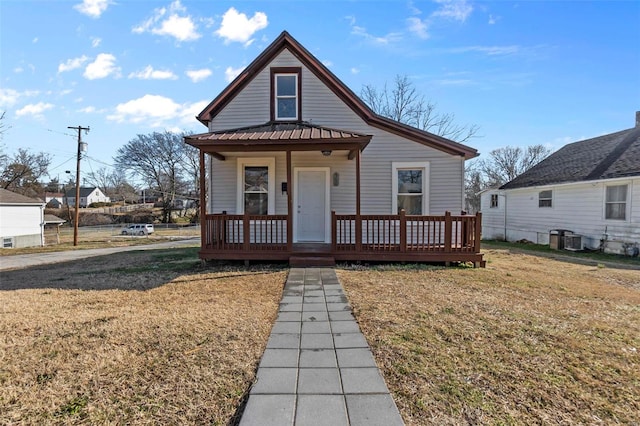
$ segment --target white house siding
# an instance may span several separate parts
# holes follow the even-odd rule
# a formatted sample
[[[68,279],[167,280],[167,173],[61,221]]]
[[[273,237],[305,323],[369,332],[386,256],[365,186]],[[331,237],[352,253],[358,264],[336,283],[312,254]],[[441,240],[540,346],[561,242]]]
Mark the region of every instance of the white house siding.
[[[392,214],[392,191],[391,184],[392,162],[429,162],[429,214],[439,215],[448,210],[457,215],[463,207],[463,159],[400,137],[396,135],[368,125],[312,73],[301,64],[289,51],[285,50],[250,82],[210,123],[210,131],[220,130],[260,124],[269,121],[270,67],[302,67],[302,120],[323,126],[352,131],[374,136],[362,155],[361,174],[361,206],[363,214]],[[292,156],[292,167],[307,166],[331,166],[331,173],[338,171],[340,175],[339,187],[331,187],[332,210],[342,214],[355,213],[355,161],[343,160],[345,154],[322,157],[319,152],[314,154],[294,152]],[[213,212],[223,211],[235,212],[236,182],[235,161],[229,159],[224,162],[213,160]],[[280,182],[286,181],[286,161],[284,153],[277,153],[276,158],[276,213],[286,213],[286,194],[280,193]],[[260,157],[255,152],[245,156]],[[268,153],[264,156],[275,156]]]
[[[43,241],[44,205],[33,204],[31,205],[0,205],[0,236],[3,240],[6,238],[13,238],[13,248],[37,246],[43,246]]]
[[[505,234],[504,197],[501,191],[495,190],[487,190],[481,194],[481,199],[480,210],[482,213],[482,239],[490,239],[505,240]],[[498,206],[491,209],[491,196],[494,194],[498,194]]]
[[[514,241],[525,239],[542,244],[548,244],[549,231],[556,229],[564,229],[583,236],[583,244],[590,248],[597,248],[606,231],[607,237],[606,250],[614,252],[621,252],[624,244],[640,244],[640,177],[631,179],[619,179],[607,181],[589,182],[532,188],[524,188],[500,191],[500,209],[489,209],[490,191],[485,192],[482,197],[483,231],[483,238],[500,238],[500,223],[504,227],[504,203],[506,197],[507,221],[507,240]],[[605,185],[629,184],[627,204],[627,220],[605,220],[604,206],[605,194]],[[543,190],[553,190],[552,208],[538,208],[538,193]]]

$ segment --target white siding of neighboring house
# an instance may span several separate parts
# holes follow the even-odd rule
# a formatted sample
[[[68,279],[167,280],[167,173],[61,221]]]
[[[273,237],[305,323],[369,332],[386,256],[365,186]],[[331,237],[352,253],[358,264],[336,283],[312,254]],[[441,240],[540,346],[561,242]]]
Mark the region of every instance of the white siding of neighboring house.
[[[17,248],[43,245],[44,204],[12,204],[8,205],[4,204],[0,206],[0,242],[7,238],[13,238],[13,247]]]
[[[489,209],[490,190],[482,194],[483,239],[500,238],[499,234],[504,234],[504,201],[506,195],[507,223],[507,240],[514,241],[524,239],[541,244],[549,244],[549,231],[556,229],[564,229],[583,236],[583,244],[590,248],[598,248],[606,230],[607,238],[606,250],[620,253],[625,243],[640,244],[640,177],[625,179],[618,179],[528,188],[523,188],[500,191],[504,196],[499,197],[501,204],[500,209]],[[605,185],[629,185],[627,204],[627,220],[605,220]],[[541,190],[553,190],[553,206],[549,208],[538,207],[538,195]],[[502,221],[503,232],[498,231]]]
[[[463,159],[400,137],[396,135],[368,125],[286,49],[257,75],[210,123],[209,131],[215,131],[265,123],[270,120],[270,67],[302,67],[302,120],[318,125],[373,135],[372,140],[362,154],[361,175],[361,209],[363,214],[392,214],[392,190],[391,183],[393,162],[429,162],[428,195],[429,214],[440,215],[448,210],[457,215],[463,209]],[[355,160],[346,161],[346,152],[333,154],[329,157],[322,157],[319,152],[293,152],[292,157],[292,167],[309,166],[330,166],[332,175],[336,170],[340,175],[339,187],[331,187],[331,209],[340,214],[355,213]],[[213,212],[218,213],[223,210],[235,213],[236,183],[235,156],[229,155],[224,163],[213,159]],[[286,194],[280,193],[280,182],[286,181],[286,158],[284,153],[266,153],[265,156],[276,157],[276,214],[286,213]],[[245,156],[260,157],[255,152]]]
[[[480,210],[482,213],[482,238],[491,240],[495,239],[500,240],[505,240],[505,232],[504,197],[503,192],[496,189],[492,189],[481,192],[481,199]],[[491,195],[498,195],[498,203],[497,207],[491,207]]]

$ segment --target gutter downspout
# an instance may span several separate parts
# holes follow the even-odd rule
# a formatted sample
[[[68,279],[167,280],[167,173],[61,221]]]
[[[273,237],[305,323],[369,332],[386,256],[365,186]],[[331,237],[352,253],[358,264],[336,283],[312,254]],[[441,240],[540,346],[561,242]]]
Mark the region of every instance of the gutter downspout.
[[[40,237],[41,241],[40,246],[43,247],[45,246],[45,239],[44,235],[45,231],[44,214],[45,205],[41,205],[40,208],[41,225],[40,226]]]

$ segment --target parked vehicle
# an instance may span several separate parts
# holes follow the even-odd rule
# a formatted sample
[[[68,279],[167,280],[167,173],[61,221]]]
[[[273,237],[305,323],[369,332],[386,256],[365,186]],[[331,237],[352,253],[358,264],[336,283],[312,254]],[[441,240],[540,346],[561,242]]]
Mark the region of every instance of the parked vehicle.
[[[154,233],[154,228],[153,224],[132,224],[122,229],[121,234],[124,235],[148,235]]]

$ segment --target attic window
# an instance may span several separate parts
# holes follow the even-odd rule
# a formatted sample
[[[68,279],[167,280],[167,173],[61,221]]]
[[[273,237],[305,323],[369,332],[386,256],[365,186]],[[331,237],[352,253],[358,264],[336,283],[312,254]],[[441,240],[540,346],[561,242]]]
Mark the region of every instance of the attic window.
[[[300,68],[272,68],[272,120],[289,121],[295,121],[300,120],[301,103],[300,100]]]

